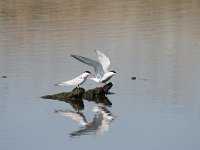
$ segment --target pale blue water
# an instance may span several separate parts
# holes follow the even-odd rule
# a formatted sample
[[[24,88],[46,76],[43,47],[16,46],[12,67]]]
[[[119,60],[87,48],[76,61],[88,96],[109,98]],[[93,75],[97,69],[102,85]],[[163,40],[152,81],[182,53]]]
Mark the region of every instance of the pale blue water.
[[[200,67],[200,3],[196,1],[134,1],[63,1],[48,1],[44,0],[30,1],[21,0],[13,1],[0,1],[0,4],[0,108],[0,150],[17,149],[97,149],[122,149],[153,150],[158,149],[167,150],[171,149],[182,150],[196,150],[200,148],[200,91]],[[113,87],[110,91],[116,93],[108,96],[113,105],[106,108],[117,118],[105,125],[100,135],[96,130],[80,136],[71,137],[70,134],[81,129],[82,125],[68,117],[60,115],[55,110],[64,110],[75,111],[68,103],[41,99],[40,96],[73,90],[73,87],[55,87],[54,84],[74,77],[86,70],[93,70],[89,67],[84,65],[70,57],[70,53],[95,58],[94,49],[102,50],[111,60],[110,69],[118,71],[119,75],[112,78]],[[82,112],[88,122],[92,122],[95,115],[93,108],[99,105],[92,102],[84,101],[85,108]],[[86,90],[99,85],[88,80],[83,86]],[[136,80],[131,80],[131,77],[136,77]]]

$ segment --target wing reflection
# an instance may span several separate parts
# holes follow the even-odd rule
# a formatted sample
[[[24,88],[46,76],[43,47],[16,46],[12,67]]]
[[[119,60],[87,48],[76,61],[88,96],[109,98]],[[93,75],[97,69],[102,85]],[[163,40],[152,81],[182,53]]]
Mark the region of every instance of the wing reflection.
[[[78,122],[79,122],[80,126],[81,125],[83,126],[78,130],[71,133],[70,134],[71,137],[79,136],[83,135],[96,134],[101,135],[108,131],[109,130],[109,126],[110,122],[112,122],[116,117],[106,108],[102,106],[97,106],[99,107],[94,107],[93,110],[95,113],[94,117],[91,123],[89,123],[87,122],[85,117],[82,113],[65,110],[57,110],[56,113],[58,113],[64,116],[70,117],[72,119]]]
[[[70,117],[71,119],[76,121],[80,123],[79,124],[83,126],[87,125],[87,121],[85,117],[82,113],[78,112],[71,111],[65,110],[56,110],[55,113],[58,113],[63,116]]]

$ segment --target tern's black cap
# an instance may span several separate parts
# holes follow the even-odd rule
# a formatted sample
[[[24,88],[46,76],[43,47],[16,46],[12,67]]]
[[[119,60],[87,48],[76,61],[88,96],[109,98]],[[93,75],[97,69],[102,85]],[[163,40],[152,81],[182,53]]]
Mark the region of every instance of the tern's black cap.
[[[91,72],[90,71],[86,71],[83,73],[87,73],[91,74]]]
[[[116,71],[109,71],[112,72],[116,74]]]

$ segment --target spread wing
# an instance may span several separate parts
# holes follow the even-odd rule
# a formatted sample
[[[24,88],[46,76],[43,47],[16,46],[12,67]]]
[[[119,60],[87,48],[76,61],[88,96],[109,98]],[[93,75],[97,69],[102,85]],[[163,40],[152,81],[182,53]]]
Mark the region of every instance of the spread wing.
[[[60,114],[64,116],[70,117],[72,120],[79,122],[79,124],[85,126],[87,123],[87,121],[85,117],[82,113],[75,112],[66,110],[56,110],[55,112]]]
[[[71,55],[72,57],[88,65],[93,67],[96,75],[98,78],[103,76],[104,72],[104,69],[103,69],[101,64],[98,62],[92,59],[85,57],[77,55]]]
[[[100,62],[105,73],[106,72],[107,74],[108,70],[108,69],[110,65],[110,61],[108,57],[104,54],[98,50],[94,51],[96,52],[98,59]]]

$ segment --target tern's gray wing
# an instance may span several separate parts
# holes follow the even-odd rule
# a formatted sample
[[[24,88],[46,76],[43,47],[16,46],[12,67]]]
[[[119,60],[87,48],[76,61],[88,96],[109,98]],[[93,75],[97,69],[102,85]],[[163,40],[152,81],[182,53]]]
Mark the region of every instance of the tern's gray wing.
[[[95,51],[100,62],[105,73],[106,72],[107,74],[108,70],[108,69],[110,65],[110,61],[108,57],[104,54],[101,52],[97,50]]]
[[[93,67],[97,77],[98,77],[98,78],[103,76],[104,72],[104,71],[101,64],[98,62],[92,59],[85,57],[77,55],[71,55],[72,57],[88,65]]]

